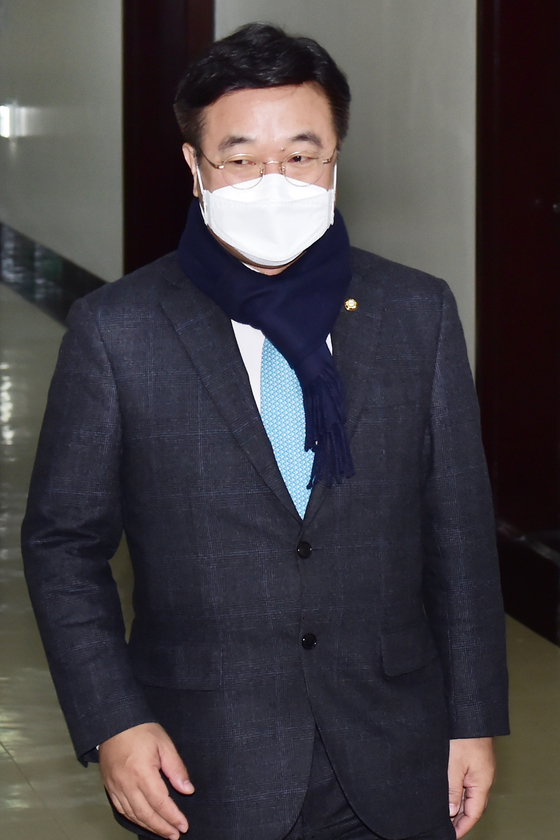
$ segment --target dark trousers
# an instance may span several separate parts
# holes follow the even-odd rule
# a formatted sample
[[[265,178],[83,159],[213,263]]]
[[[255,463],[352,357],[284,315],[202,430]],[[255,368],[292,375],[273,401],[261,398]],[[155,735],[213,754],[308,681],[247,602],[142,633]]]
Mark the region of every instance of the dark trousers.
[[[321,739],[317,733],[315,740],[311,772],[308,788],[299,817],[293,827],[283,840],[384,840],[380,836],[372,832],[357,816],[348,802],[337,780]],[[455,840],[456,834],[450,819],[445,824],[435,829],[406,840]]]

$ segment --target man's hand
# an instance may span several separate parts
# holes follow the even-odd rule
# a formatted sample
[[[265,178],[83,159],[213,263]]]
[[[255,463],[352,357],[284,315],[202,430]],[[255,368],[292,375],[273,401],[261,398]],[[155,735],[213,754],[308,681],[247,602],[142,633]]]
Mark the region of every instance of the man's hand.
[[[127,729],[99,745],[99,759],[102,778],[106,788],[117,811],[137,824],[171,840],[179,840],[180,833],[188,831],[188,824],[186,818],[169,796],[166,786],[160,775],[160,769],[176,790],[183,794],[192,794],[194,790],[186,769],[171,740],[160,724],[150,723]]]
[[[463,837],[481,817],[487,805],[489,792],[495,777],[495,760],[492,738],[451,739],[448,771],[449,785],[449,801],[450,813],[456,832],[457,838]]]

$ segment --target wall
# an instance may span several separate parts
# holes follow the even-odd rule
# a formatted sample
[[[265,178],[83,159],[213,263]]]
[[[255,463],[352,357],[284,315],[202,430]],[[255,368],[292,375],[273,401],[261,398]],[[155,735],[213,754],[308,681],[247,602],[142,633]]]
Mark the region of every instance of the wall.
[[[114,0],[0,0],[0,105],[12,104],[12,133],[21,135],[10,139],[0,137],[0,220],[105,280],[116,279],[122,272],[122,89],[121,1]]]
[[[351,128],[341,158],[339,174],[339,206],[344,215],[354,244],[441,276],[449,282],[457,298],[472,361],[474,353],[475,191],[476,6],[476,0],[305,0],[284,0],[280,3],[269,0],[216,0],[216,37],[221,37],[247,21],[262,20],[281,24],[292,32],[313,36],[325,46],[348,75],[353,97]]]

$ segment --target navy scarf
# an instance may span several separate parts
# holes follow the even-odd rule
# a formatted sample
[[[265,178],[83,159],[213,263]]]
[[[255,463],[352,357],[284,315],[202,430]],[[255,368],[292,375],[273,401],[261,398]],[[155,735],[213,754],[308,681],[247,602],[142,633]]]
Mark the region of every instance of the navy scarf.
[[[336,210],[334,225],[295,262],[276,276],[266,275],[248,268],[222,247],[204,224],[198,200],[191,202],[185,229],[178,248],[179,262],[187,277],[202,291],[215,301],[230,319],[250,325],[262,331],[282,354],[296,373],[302,389],[306,423],[305,449],[315,453],[309,488],[319,480],[331,486],[334,478],[338,484],[355,473],[344,427],[345,418],[343,386],[326,343],[345,298],[351,277],[349,240],[342,216]]]

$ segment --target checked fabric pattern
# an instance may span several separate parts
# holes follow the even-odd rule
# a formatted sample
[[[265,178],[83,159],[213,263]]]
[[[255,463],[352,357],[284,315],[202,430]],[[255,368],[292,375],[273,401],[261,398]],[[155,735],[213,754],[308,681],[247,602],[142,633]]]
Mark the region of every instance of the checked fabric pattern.
[[[301,387],[297,376],[284,357],[269,340],[265,339],[262,352],[261,373],[261,418],[273,449],[277,463],[287,488],[301,517],[304,517],[310,493],[307,487],[310,478],[314,455],[312,451],[306,452],[304,448],[305,436],[305,417]]]

